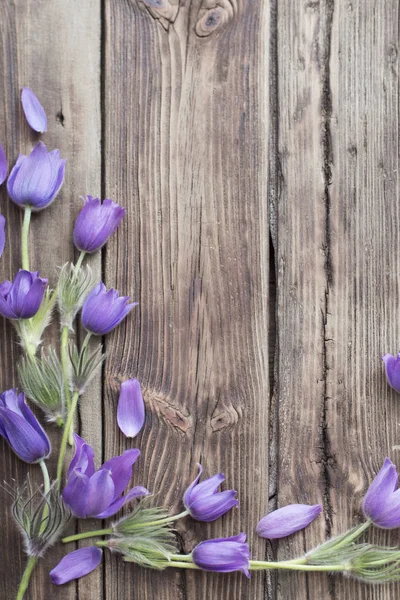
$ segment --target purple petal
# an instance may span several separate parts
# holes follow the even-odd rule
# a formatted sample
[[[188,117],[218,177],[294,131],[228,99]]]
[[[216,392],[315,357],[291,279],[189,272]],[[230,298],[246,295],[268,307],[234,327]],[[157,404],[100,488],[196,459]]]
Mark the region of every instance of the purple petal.
[[[48,280],[43,278],[38,277],[33,281],[32,285],[29,290],[24,296],[20,312],[19,313],[20,318],[30,318],[37,313],[42,302],[45,290]]]
[[[264,538],[271,539],[277,539],[285,537],[294,533],[306,527],[322,512],[322,505],[314,505],[294,504],[288,505],[272,512],[263,518],[258,524],[256,530],[258,535]]]
[[[205,522],[211,522],[219,518],[231,509],[239,504],[236,498],[236,491],[232,490],[229,490],[218,493],[200,497],[196,500],[190,503],[190,513],[192,518]]]
[[[43,438],[25,419],[18,414],[6,408],[0,407],[0,420],[2,424],[2,430],[5,430],[7,440],[17,455],[24,461],[28,463],[33,463],[47,457],[50,451],[50,446],[48,440]]]
[[[114,499],[118,498],[126,488],[132,476],[132,467],[140,455],[140,451],[137,449],[131,449],[126,451],[120,456],[114,457],[107,461],[100,467],[99,471],[104,470],[109,471],[111,475],[115,488],[115,492]]]
[[[1,144],[0,145],[0,185],[4,182],[7,176],[8,168],[8,164],[4,150]]]
[[[362,508],[365,515],[374,521],[378,520],[384,511],[387,500],[397,488],[398,476],[396,467],[388,457],[385,460],[383,465],[370,486],[364,498]]]
[[[89,478],[78,469],[75,469],[72,475],[68,477],[68,482],[62,493],[63,500],[71,510],[76,517],[85,518],[88,516],[86,508],[86,499],[89,482]]]
[[[35,431],[42,439],[44,444],[48,448],[47,455],[50,454],[50,444],[49,440],[45,431],[40,424],[38,420],[25,401],[25,397],[24,393],[20,393],[17,398],[17,407],[19,412],[25,420]]]
[[[242,571],[249,578],[249,567],[250,551],[246,539],[246,535],[244,533],[228,538],[220,538],[203,541],[195,547],[192,553],[193,559],[196,565],[203,569],[218,572],[223,572]]]
[[[115,490],[113,481],[110,472],[106,470],[99,470],[90,478],[87,490],[86,503],[86,508],[87,516],[94,516],[103,512],[112,502],[115,496]]]
[[[96,516],[97,518],[104,519],[109,517],[113,515],[117,512],[127,503],[138,497],[145,496],[149,495],[150,493],[147,489],[141,486],[137,486],[128,491],[126,495],[120,497],[116,500],[104,511]]]
[[[84,547],[70,553],[61,559],[57,566],[50,572],[50,577],[53,584],[58,585],[64,584],[72,580],[77,579],[90,573],[100,564],[102,557],[102,552],[100,548],[94,547]]]
[[[119,427],[126,437],[135,437],[143,427],[145,419],[145,408],[139,381],[135,378],[123,382],[121,386],[117,411],[117,420]]]
[[[4,250],[6,241],[6,236],[5,229],[6,221],[4,216],[0,214],[0,258]]]
[[[103,203],[97,198],[87,195],[85,204],[81,210],[76,221],[74,229],[74,243],[79,250],[91,253],[96,251],[104,245],[110,236],[114,233],[126,211],[116,203],[109,199],[105,199]]]
[[[95,470],[94,459],[94,452],[91,446],[83,439],[74,432],[75,453],[68,470],[68,478],[75,468],[79,468],[81,471],[83,473],[90,477],[94,474]]]
[[[25,116],[31,128],[35,131],[41,133],[45,132],[47,129],[47,119],[46,114],[41,104],[31,88],[23,87],[21,93],[21,100]]]
[[[382,359],[385,365],[388,382],[390,386],[398,392],[400,392],[400,352],[397,358],[389,354],[383,355]]]

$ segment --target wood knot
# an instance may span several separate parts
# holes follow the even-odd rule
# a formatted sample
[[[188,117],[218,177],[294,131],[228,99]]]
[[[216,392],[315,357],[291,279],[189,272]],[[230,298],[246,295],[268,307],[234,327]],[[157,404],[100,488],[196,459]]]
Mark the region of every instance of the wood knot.
[[[144,394],[145,405],[150,407],[158,416],[162,417],[166,423],[182,433],[186,434],[193,427],[193,420],[190,414],[185,414],[182,410],[154,392],[147,390]]]
[[[179,11],[179,0],[141,0],[148,12],[152,17],[160,22],[164,29],[168,31],[170,24],[174,22],[176,18]]]
[[[238,412],[232,405],[225,407],[221,410],[216,409],[211,417],[210,425],[211,423],[211,428],[214,433],[219,432],[225,429],[230,428],[237,424],[241,415]]]
[[[218,30],[232,18],[236,8],[234,0],[222,0],[222,5],[206,6],[202,6],[199,12],[195,30],[196,34],[200,37],[206,37]],[[207,0],[204,1],[207,5]]]

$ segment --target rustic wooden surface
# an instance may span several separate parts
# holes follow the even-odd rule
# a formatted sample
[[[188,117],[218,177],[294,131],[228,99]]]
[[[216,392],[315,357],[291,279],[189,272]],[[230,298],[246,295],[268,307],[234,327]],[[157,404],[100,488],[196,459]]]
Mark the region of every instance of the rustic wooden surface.
[[[133,481],[149,486],[172,509],[179,509],[183,492],[200,460],[209,474],[223,469],[229,484],[239,491],[240,508],[210,526],[186,520],[178,526],[180,543],[187,552],[201,539],[247,531],[254,556],[292,557],[358,521],[363,493],[387,453],[398,460],[399,402],[386,383],[379,355],[398,351],[399,321],[398,293],[400,212],[398,206],[398,71],[399,3],[370,0],[271,1],[235,0],[109,0],[65,1],[0,0],[0,115],[0,139],[11,161],[37,141],[23,119],[17,95],[23,84],[36,90],[49,115],[48,147],[58,147],[68,160],[65,187],[53,206],[33,219],[31,237],[32,265],[55,282],[57,267],[74,256],[69,236],[84,193],[111,197],[127,207],[127,217],[105,251],[91,262],[99,277],[141,303],[125,323],[106,339],[107,360],[103,385],[97,380],[81,404],[78,424],[81,434],[95,447],[98,463],[131,446],[117,430],[114,419],[120,381],[136,375],[142,382],[147,410],[145,428],[135,441],[142,453]],[[55,590],[46,574],[63,553],[57,546],[33,577],[28,599],[142,600],[253,599],[262,600],[388,600],[399,594],[400,586],[370,587],[339,578],[289,573],[246,577],[168,571],[161,574],[137,568],[106,554],[103,566],[81,581]],[[255,537],[254,524],[270,508],[293,502],[322,502],[325,512],[307,531],[270,546]],[[12,599],[25,561],[6,501],[2,497],[0,539],[0,599]],[[20,210],[8,201],[4,185],[0,190],[2,212],[7,218],[8,243],[0,265],[1,279],[12,277],[20,263]],[[18,354],[11,326],[1,323],[0,380],[2,390],[17,384],[14,367]],[[1,441],[0,478],[24,480],[26,469]],[[397,536],[378,536],[377,540],[398,544]],[[40,482],[38,469],[30,468],[31,477]]]

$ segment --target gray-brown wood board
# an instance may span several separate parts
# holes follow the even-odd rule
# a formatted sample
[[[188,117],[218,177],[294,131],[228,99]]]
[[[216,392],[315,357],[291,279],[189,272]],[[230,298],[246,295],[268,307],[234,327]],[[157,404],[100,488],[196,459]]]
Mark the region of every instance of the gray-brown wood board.
[[[82,401],[78,423],[82,435],[95,447],[98,463],[132,445],[117,430],[115,419],[119,382],[136,375],[143,384],[147,424],[135,442],[143,454],[135,467],[134,483],[148,485],[170,509],[179,509],[183,492],[200,460],[209,475],[221,469],[239,494],[241,506],[210,526],[187,520],[178,525],[179,540],[185,552],[205,538],[247,531],[254,556],[293,557],[359,520],[362,494],[387,453],[396,459],[399,402],[386,385],[379,355],[398,350],[399,209],[397,203],[398,171],[398,2],[361,1],[223,0],[151,0],[0,1],[0,115],[0,140],[12,160],[37,140],[24,121],[17,97],[22,84],[34,88],[49,114],[49,130],[42,139],[52,148],[57,146],[68,160],[65,187],[51,208],[33,218],[31,241],[32,264],[55,283],[57,267],[73,257],[71,230],[84,193],[108,195],[127,207],[127,219],[92,266],[105,282],[139,301],[139,307],[106,341],[107,359],[102,386],[98,380]],[[140,569],[106,554],[103,567],[81,581],[55,589],[46,575],[64,551],[57,546],[36,570],[27,599],[54,598],[96,600],[194,599],[343,600],[387,600],[400,591],[396,586],[370,587],[336,577],[296,574],[239,576],[167,571],[160,574]],[[268,509],[291,502],[322,502],[325,514],[303,533],[269,547],[255,536],[255,523]],[[6,502],[1,501],[0,599],[12,599],[25,561]],[[11,277],[19,267],[21,213],[9,200],[1,187],[1,211],[7,218],[8,243],[0,267],[2,279]],[[19,353],[11,326],[1,327],[0,380],[2,389],[16,385],[15,364]],[[1,442],[0,478],[23,480],[27,470]],[[397,544],[397,537],[378,534],[374,539]],[[37,483],[41,476],[33,466],[29,471]]]

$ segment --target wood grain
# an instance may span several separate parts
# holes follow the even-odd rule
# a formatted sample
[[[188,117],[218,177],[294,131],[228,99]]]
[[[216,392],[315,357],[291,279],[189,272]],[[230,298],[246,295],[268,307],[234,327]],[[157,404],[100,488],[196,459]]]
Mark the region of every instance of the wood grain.
[[[145,484],[171,509],[180,509],[184,490],[195,474],[197,461],[202,463],[208,476],[222,469],[229,485],[239,491],[240,508],[209,526],[188,520],[178,525],[183,548],[188,552],[199,540],[247,531],[255,554],[264,555],[265,543],[255,537],[254,526],[266,510],[268,499],[268,299],[267,106],[267,13],[260,4],[244,0],[224,3],[217,9],[206,3],[109,2],[106,12],[105,93],[105,169],[106,193],[128,207],[128,218],[107,248],[105,282],[133,295],[139,306],[123,327],[107,338],[105,448],[107,457],[128,447],[125,438],[117,435],[114,419],[119,381],[135,375],[142,381],[147,412],[145,429],[135,442],[142,452],[134,480]],[[252,577],[250,582],[243,576],[220,577],[211,574],[153,573],[109,559],[106,574],[106,598],[178,598],[190,600],[204,598],[263,598],[264,575]]]
[[[81,205],[80,195],[100,193],[100,4],[98,0],[64,2],[60,0],[34,2],[22,0],[12,2],[0,1],[0,71],[1,77],[0,106],[0,141],[4,146],[11,166],[19,153],[28,153],[40,137],[30,131],[20,106],[19,96],[22,85],[30,86],[40,97],[48,116],[48,132],[41,137],[50,149],[59,148],[63,157],[67,158],[66,177],[64,187],[52,206],[33,217],[30,240],[31,268],[40,269],[42,275],[47,276],[54,287],[57,279],[57,268],[73,257],[72,232],[73,222]],[[22,552],[20,536],[10,516],[8,499],[2,493],[0,507],[1,514],[0,545],[3,549],[0,564],[0,598],[7,600],[14,597],[26,560]],[[13,278],[21,263],[20,252],[20,230],[22,211],[7,198],[6,189],[3,185],[0,190],[1,200],[1,211],[7,219],[7,246],[0,263],[1,280]],[[74,583],[57,589],[50,583],[48,572],[66,552],[58,545],[35,572],[27,599],[59,598],[69,600],[76,597],[78,587]],[[0,385],[1,391],[17,385],[15,366],[19,353],[12,327],[1,319]],[[99,387],[96,383],[82,405],[84,427],[82,432],[101,454],[101,416]],[[28,469],[34,482],[41,483],[41,473],[38,467],[28,468],[15,457],[5,443],[0,441],[0,479],[9,481],[13,476],[21,485]],[[102,579],[101,570],[78,583],[81,597],[101,599]],[[55,458],[49,461],[49,472],[54,476],[59,435],[51,427],[54,446],[53,454]],[[93,269],[99,274],[100,258],[93,262]],[[56,326],[51,334],[55,339],[58,333]]]

